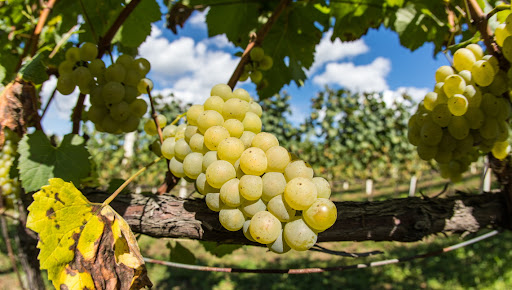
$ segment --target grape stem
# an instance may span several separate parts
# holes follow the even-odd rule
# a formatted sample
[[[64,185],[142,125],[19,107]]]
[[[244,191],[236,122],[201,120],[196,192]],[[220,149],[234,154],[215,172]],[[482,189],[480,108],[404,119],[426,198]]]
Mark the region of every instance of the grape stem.
[[[275,22],[280,15],[291,2],[290,0],[281,0],[272,14],[266,23],[265,23],[251,40],[244,51],[240,60],[228,83],[232,90],[236,85],[243,72],[245,64],[247,64],[249,60],[249,55],[251,50],[256,46],[261,45],[265,37],[268,33]]]
[[[154,160],[150,163],[140,169],[123,183],[119,188],[102,203],[101,208],[102,208],[110,204],[121,191],[137,177],[141,174],[151,166],[159,161],[164,157],[162,155]]]
[[[25,46],[24,50],[17,63],[15,71],[19,71],[21,67],[24,57],[30,52],[31,56],[35,55],[37,49],[39,37],[44,27],[46,21],[57,0],[50,0],[45,4],[43,4],[42,10],[36,26],[33,32],[29,41]]]
[[[480,32],[486,46],[492,53],[492,54],[500,59],[500,51],[496,44],[492,41],[492,33],[488,25],[487,16],[483,12],[476,0],[466,0],[466,4],[469,10],[470,18],[476,27]]]
[[[162,129],[161,129],[157,119],[157,115],[154,104],[154,101],[151,94],[150,89],[148,86],[146,89],[150,101],[151,113],[152,118],[154,121],[156,125],[157,132],[160,140],[161,145],[162,144],[164,140],[163,141]]]

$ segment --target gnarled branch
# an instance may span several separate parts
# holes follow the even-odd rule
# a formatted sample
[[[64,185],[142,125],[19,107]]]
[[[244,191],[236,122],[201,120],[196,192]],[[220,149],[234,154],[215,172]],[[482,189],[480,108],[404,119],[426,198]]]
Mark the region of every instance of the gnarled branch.
[[[475,232],[485,228],[508,227],[507,212],[504,195],[500,193],[485,193],[477,195],[459,195],[447,198],[410,198],[371,202],[336,202],[338,218],[334,226],[319,235],[319,242],[336,241],[362,241],[366,240],[412,242],[433,234]],[[153,195],[132,194],[117,197],[111,204],[126,220],[133,231],[155,237],[186,238],[226,243],[253,244],[245,238],[241,232],[230,232],[222,228],[218,220],[218,214],[208,209],[203,199],[182,199],[167,195]],[[88,195],[89,200],[102,202],[108,194],[96,192]]]

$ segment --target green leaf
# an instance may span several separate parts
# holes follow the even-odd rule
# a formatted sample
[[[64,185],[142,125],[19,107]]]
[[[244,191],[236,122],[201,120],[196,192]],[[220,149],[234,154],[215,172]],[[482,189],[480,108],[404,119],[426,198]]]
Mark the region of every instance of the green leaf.
[[[229,40],[237,46],[244,47],[249,43],[249,32],[255,30],[259,25],[258,21],[259,13],[262,4],[258,1],[244,2],[233,2],[229,4],[219,5],[214,4],[219,3],[226,2],[222,0],[214,0],[212,1],[201,1],[201,4],[212,5],[206,17],[206,21],[208,25],[208,35],[211,37],[217,35],[225,34]]]
[[[58,177],[79,184],[81,179],[87,177],[90,172],[89,154],[85,146],[85,142],[83,138],[77,135],[71,134],[65,135],[59,147],[53,147],[46,135],[41,131],[35,131],[34,133],[25,135],[19,143],[18,151],[20,155],[18,167],[23,186],[27,192],[34,191],[47,184],[49,178]]]
[[[39,191],[34,194],[34,202],[28,207],[29,213],[26,226],[39,234],[39,241],[37,246],[40,250],[38,257],[41,269],[46,269],[49,277],[56,289],[95,289],[105,288],[105,277],[108,277],[108,286],[114,289],[127,289],[132,287],[136,289],[152,285],[147,277],[144,262],[134,236],[125,220],[108,205],[104,207],[100,204],[90,203],[74,185],[57,178],[53,178],[48,181],[50,185],[45,186]]]
[[[284,85],[289,84],[292,80],[300,87],[307,78],[305,71],[313,65],[315,48],[322,38],[322,30],[316,26],[319,25],[327,26],[329,16],[315,8],[313,4],[309,3],[305,5],[301,3],[297,3],[282,13],[265,38],[263,44],[265,54],[270,55],[274,61],[273,67],[268,71],[264,73],[264,77],[269,81],[269,86],[263,89],[259,92],[259,96],[263,99],[268,98],[279,92]],[[288,62],[286,65],[285,58]]]
[[[222,257],[226,255],[230,254],[234,251],[242,247],[242,245],[225,244],[221,244],[216,242],[201,241],[200,243],[203,245],[204,249],[217,257]]]
[[[25,63],[21,68],[19,72],[24,80],[30,81],[36,84],[41,84],[48,79],[48,75],[46,72],[46,66],[43,61],[49,53],[48,51],[44,51],[37,54],[30,60]]]
[[[144,0],[139,3],[123,24],[123,25],[116,35],[115,41],[122,43],[123,46],[128,47],[137,47],[151,34],[151,23],[160,20],[162,15],[158,3],[154,0]]]
[[[185,264],[195,264],[196,260],[195,256],[190,250],[183,246],[180,242],[176,241],[174,246],[170,243],[168,243],[168,247],[169,247],[171,251],[170,254],[170,261],[173,262]]]

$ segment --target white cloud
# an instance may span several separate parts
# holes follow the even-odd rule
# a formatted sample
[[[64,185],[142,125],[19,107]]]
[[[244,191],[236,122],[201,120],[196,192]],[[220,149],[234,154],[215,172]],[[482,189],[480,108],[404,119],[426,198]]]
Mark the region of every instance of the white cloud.
[[[209,9],[210,8],[208,8],[201,12],[197,11],[197,10],[193,12],[191,16],[187,21],[186,23],[188,23],[194,27],[200,29],[204,29],[206,30],[207,28],[205,18],[206,20],[206,14],[208,13]]]
[[[149,60],[152,66],[150,76],[162,93],[167,93],[173,92],[175,96],[186,102],[196,103],[204,101],[209,95],[211,87],[218,83],[227,83],[238,62],[231,54],[219,49],[230,45],[226,38],[221,36],[197,42],[193,39],[188,37],[181,37],[171,42],[162,36],[158,28],[153,25],[153,33],[140,48],[140,54]]]
[[[371,64],[357,66],[352,63],[328,63],[324,72],[312,78],[314,83],[321,86],[326,85],[333,84],[341,86],[355,92],[366,92],[383,91],[388,89],[388,85],[385,79],[391,69],[391,64],[390,60],[382,57],[378,57]]]
[[[307,111],[309,111],[309,108],[305,109],[291,103],[290,108],[291,112],[294,114],[290,114],[286,113],[285,115],[288,120],[292,125],[297,126],[304,123],[305,119],[309,116],[308,115]]]
[[[365,53],[369,51],[369,47],[365,44],[364,40],[360,39],[355,41],[347,42],[343,42],[337,39],[333,42],[331,40],[332,30],[327,31],[320,42],[316,48],[314,62],[311,68],[309,69],[308,74],[311,75],[313,74],[323,67],[323,65],[329,62],[335,62],[341,60],[345,58],[349,58],[357,56]]]
[[[395,90],[387,90],[383,92],[383,98],[385,103],[390,107],[394,101],[399,102],[404,102],[403,94],[409,95],[413,100],[415,104],[419,103],[430,90],[428,88],[406,87],[400,87]]]

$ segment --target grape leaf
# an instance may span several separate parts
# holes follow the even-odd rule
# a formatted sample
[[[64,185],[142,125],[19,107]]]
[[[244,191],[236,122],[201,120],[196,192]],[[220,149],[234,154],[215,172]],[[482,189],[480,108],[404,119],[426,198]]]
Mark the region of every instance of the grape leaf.
[[[269,86],[258,93],[261,99],[268,98],[277,93],[284,85],[289,83],[293,80],[300,87],[307,77],[304,70],[310,68],[313,63],[315,48],[322,38],[322,30],[316,26],[327,26],[328,20],[328,15],[320,11],[311,3],[304,4],[295,4],[283,12],[265,38],[263,42],[263,46],[265,53],[273,58],[274,64],[270,71],[264,72],[264,76],[269,82]]]
[[[44,51],[37,54],[30,60],[25,63],[21,68],[19,72],[24,80],[33,82],[35,84],[41,84],[50,78],[46,72],[46,67],[43,61],[49,53],[48,51]]]
[[[121,42],[126,47],[137,47],[151,34],[151,23],[160,20],[162,15],[158,3],[154,0],[146,0],[140,2],[126,20],[114,39],[115,42]]]
[[[108,205],[102,208],[100,204],[90,203],[74,185],[57,178],[53,178],[49,180],[50,185],[44,186],[34,194],[34,202],[28,207],[29,213],[26,226],[39,234],[38,242],[40,266],[48,271],[48,277],[57,289],[128,289],[133,288],[138,289],[152,284],[146,274],[146,269],[135,238],[125,220]]]
[[[46,135],[41,131],[35,131],[34,133],[25,135],[19,143],[18,151],[20,155],[18,168],[20,172],[20,176],[24,189],[28,192],[37,190],[47,183],[48,179],[56,177],[71,181],[76,184],[79,184],[81,179],[87,177],[90,171],[89,153],[85,147],[85,141],[82,137],[72,134],[65,135],[59,147],[54,147],[50,142]]]

